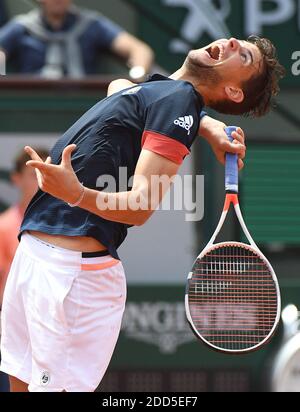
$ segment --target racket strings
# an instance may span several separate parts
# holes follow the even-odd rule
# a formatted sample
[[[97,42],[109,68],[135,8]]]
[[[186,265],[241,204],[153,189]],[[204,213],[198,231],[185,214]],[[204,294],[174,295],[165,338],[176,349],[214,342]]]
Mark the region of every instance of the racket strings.
[[[251,250],[238,246],[225,246],[214,249],[195,264],[189,290],[189,301],[190,311],[194,326],[200,335],[211,344],[221,349],[235,351],[246,350],[260,344],[267,338],[272,330],[277,318],[278,299],[276,286],[271,272],[268,266],[262,258]]]

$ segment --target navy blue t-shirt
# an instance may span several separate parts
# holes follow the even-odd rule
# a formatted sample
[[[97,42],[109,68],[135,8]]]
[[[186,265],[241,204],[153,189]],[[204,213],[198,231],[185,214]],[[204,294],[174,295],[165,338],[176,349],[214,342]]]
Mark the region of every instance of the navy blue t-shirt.
[[[201,112],[204,104],[202,98],[189,82],[177,81],[155,74],[148,82],[115,94],[96,104],[66,132],[54,147],[51,153],[53,164],[60,164],[62,152],[67,145],[76,144],[77,148],[72,158],[72,164],[79,181],[89,188],[97,190],[106,189],[99,186],[99,177],[112,176],[117,183],[116,192],[131,190],[127,182],[125,187],[121,187],[120,168],[126,169],[128,178],[133,177],[142,148],[155,152],[178,164],[182,163],[198,134]],[[54,235],[93,237],[105,245],[112,256],[118,258],[117,250],[126,237],[128,226],[123,224],[109,221],[80,208],[72,208],[62,201],[55,198],[39,190],[28,206],[21,229],[21,233],[28,230],[42,232]]]
[[[9,61],[20,74],[38,74],[44,66],[46,57],[47,43],[29,33],[23,25],[16,21],[12,20],[0,29],[0,48],[4,50],[8,57]],[[83,64],[86,74],[95,74],[97,66],[97,60],[101,51],[107,51],[111,49],[112,43],[119,34],[124,30],[116,24],[105,17],[100,15],[98,18],[93,19],[83,34],[79,37],[78,41],[82,55]],[[78,18],[76,14],[69,12],[61,29],[54,32],[67,33],[77,24]],[[53,28],[44,20],[44,26],[49,32],[53,32]]]

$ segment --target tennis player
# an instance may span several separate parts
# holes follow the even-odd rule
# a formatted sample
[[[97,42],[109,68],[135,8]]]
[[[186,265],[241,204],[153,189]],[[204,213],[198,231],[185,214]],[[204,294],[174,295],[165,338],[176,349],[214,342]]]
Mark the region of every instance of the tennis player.
[[[11,391],[52,392],[91,392],[97,388],[108,366],[119,335],[126,297],[126,283],[123,269],[117,250],[126,237],[128,226],[142,226],[151,216],[161,201],[168,187],[152,187],[150,183],[153,176],[175,176],[199,133],[207,139],[220,161],[224,162],[226,152],[238,153],[241,168],[245,154],[244,132],[240,129],[233,134],[234,142],[229,144],[224,129],[225,125],[205,115],[202,111],[205,105],[223,113],[262,116],[269,110],[273,96],[277,94],[279,78],[283,76],[283,69],[277,61],[274,47],[268,40],[253,37],[246,41],[221,39],[202,49],[191,51],[182,67],[169,78],[156,74],[146,83],[134,86],[126,80],[115,81],[109,88],[109,97],[95,105],[65,133],[52,150],[50,158],[43,162],[32,148],[25,148],[32,159],[27,165],[36,169],[40,188],[27,209],[20,233],[21,242],[15,257],[4,295],[3,312],[3,335],[1,345],[2,357],[1,370],[11,375]],[[133,187],[119,188],[119,168],[126,168],[128,176],[134,176]],[[117,187],[114,193],[108,193],[100,187],[99,178],[109,176],[115,180]]]

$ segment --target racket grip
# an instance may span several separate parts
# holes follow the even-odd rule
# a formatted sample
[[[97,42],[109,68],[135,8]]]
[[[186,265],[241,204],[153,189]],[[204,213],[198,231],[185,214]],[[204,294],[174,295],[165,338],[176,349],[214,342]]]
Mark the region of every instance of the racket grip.
[[[238,159],[238,155],[234,154],[227,153],[226,157],[225,180],[225,184],[226,192],[229,192],[238,193],[239,189],[239,178]],[[225,131],[228,137],[231,142],[235,139],[231,136],[232,132],[236,131],[237,127],[232,126],[225,128]]]

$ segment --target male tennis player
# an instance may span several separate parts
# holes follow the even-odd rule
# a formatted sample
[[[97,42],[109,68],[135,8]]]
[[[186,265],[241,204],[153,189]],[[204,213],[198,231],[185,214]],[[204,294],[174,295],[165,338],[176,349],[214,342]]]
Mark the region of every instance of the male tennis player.
[[[216,109],[223,113],[263,115],[268,111],[272,98],[278,91],[278,81],[284,71],[276,59],[274,46],[267,40],[253,37],[245,41],[222,39],[205,48],[190,52],[183,66],[170,79],[156,74],[146,83],[128,88],[129,82],[121,80],[113,83],[109,90],[110,97],[98,103],[65,133],[52,150],[51,157],[44,163],[30,146],[25,149],[33,159],[27,164],[36,169],[40,188],[28,207],[21,229],[21,240],[5,290],[3,307],[2,370],[11,375],[11,391],[26,391],[39,392],[58,392],[95,391],[108,366],[118,338],[126,299],[126,288],[124,272],[117,253],[118,248],[124,240],[129,226],[142,225],[149,219],[161,201],[168,187],[153,187],[150,180],[155,176],[175,176],[198,134],[203,135],[212,146],[219,160],[223,161],[226,152],[239,153],[241,168],[245,154],[244,136],[242,130],[233,134],[235,141],[232,145],[227,140],[223,124],[200,114],[205,105]],[[109,175],[119,184],[119,170],[126,167],[129,176],[134,176],[133,187],[109,193],[99,190],[99,177]]]

